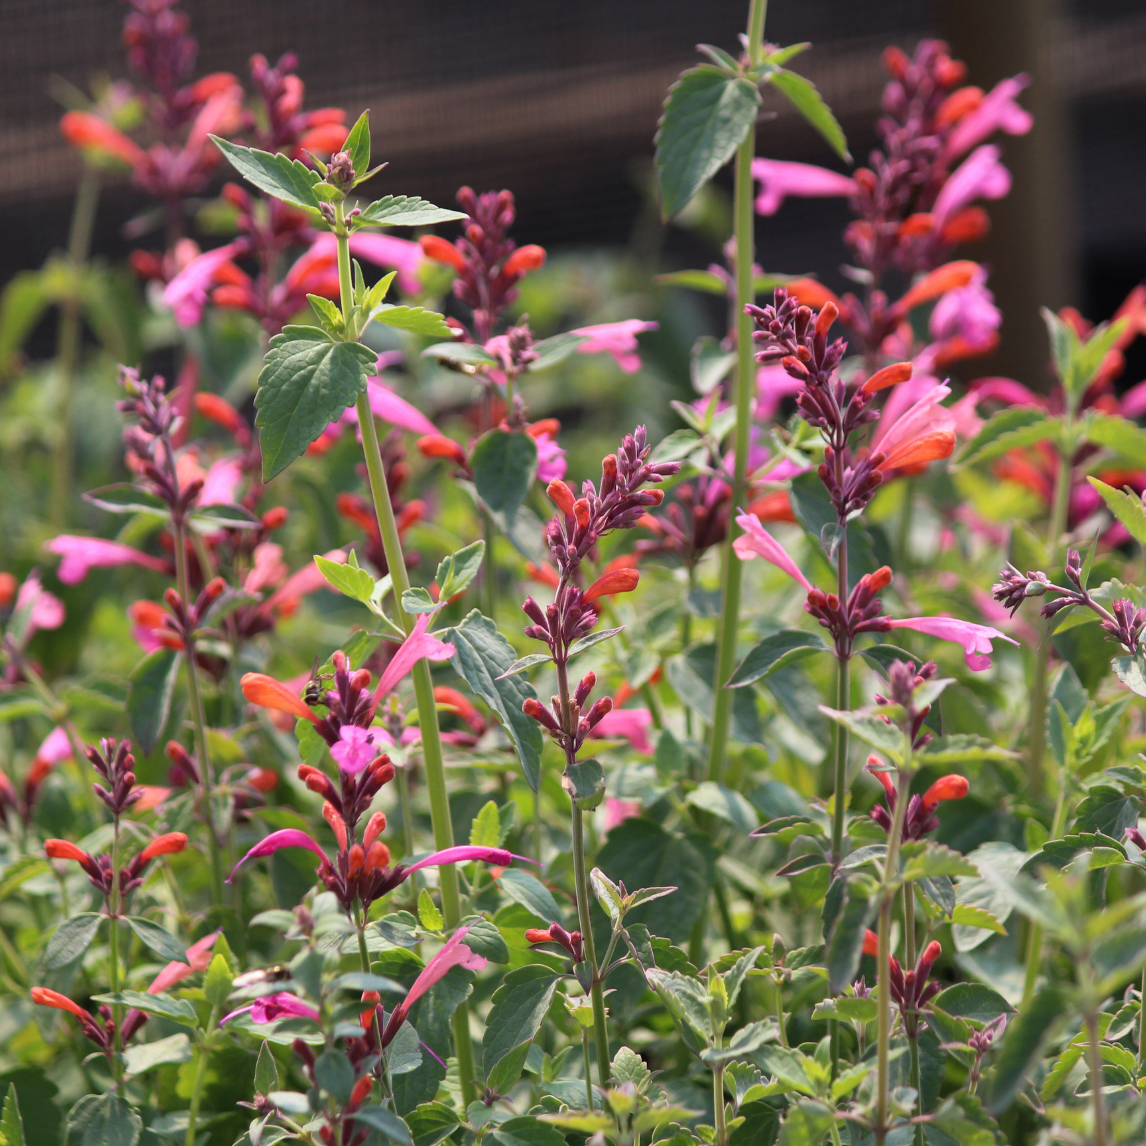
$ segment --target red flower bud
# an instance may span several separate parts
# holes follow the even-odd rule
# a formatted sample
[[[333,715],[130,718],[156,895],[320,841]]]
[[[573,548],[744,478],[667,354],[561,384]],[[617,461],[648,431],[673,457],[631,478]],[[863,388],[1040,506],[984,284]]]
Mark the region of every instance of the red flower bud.
[[[352,1090],[347,1106],[347,1111],[352,1112],[358,1109],[370,1093],[373,1085],[373,1077],[367,1073],[356,1082]]]
[[[460,271],[465,270],[466,262],[464,257],[453,244],[435,235],[425,235],[420,237],[419,242],[425,257],[436,262],[447,264]]]
[[[619,568],[602,574],[582,596],[582,603],[586,604],[593,601],[602,596],[633,591],[636,587],[640,578],[639,570],[629,568]]]
[[[877,957],[879,945],[878,935],[868,928],[865,932],[861,953]]]
[[[356,843],[350,847],[347,860],[348,872],[351,878],[360,872],[365,865],[365,852],[361,845]]]
[[[941,801],[965,798],[969,788],[968,780],[963,776],[956,774],[949,774],[938,779],[929,788],[923,797],[923,804],[925,808],[932,809]]]
[[[816,326],[816,332],[825,339],[831,327],[839,315],[839,309],[833,302],[828,301],[822,307],[817,317]]]
[[[574,509],[576,501],[573,492],[566,483],[559,479],[555,478],[549,484],[546,491],[549,497],[565,515],[570,517],[574,516]]]
[[[578,498],[573,505],[573,515],[576,520],[578,525],[584,528],[588,526],[590,517],[590,508],[587,499],[583,498]]]
[[[366,870],[370,872],[387,868],[390,862],[391,854],[387,845],[380,840],[375,840],[367,849],[364,862]]]
[[[201,391],[195,394],[194,401],[195,408],[202,416],[234,433],[243,425],[242,420],[236,409],[231,404],[221,397],[215,394]]]
[[[278,773],[271,769],[262,768],[254,771],[247,779],[247,783],[256,790],[262,792],[268,792],[273,790],[277,787],[279,780]]]
[[[56,859],[73,860],[81,863],[88,858],[88,854],[71,842],[59,839],[47,839],[44,845],[45,852],[49,858]]]
[[[364,831],[363,840],[363,844],[368,850],[381,833],[385,830],[387,822],[385,813],[381,812],[376,812],[370,818]]]
[[[348,844],[347,829],[344,819],[337,810],[328,800],[323,803],[322,815],[334,833],[339,843],[341,849],[345,850]]]
[[[546,262],[546,252],[544,248],[534,244],[530,244],[522,247],[513,252],[503,265],[502,272],[507,275],[517,275],[526,273],[540,268]]]
[[[6,608],[11,605],[15,597],[17,589],[17,580],[11,573],[5,572],[0,574],[0,608]]]
[[[262,524],[268,531],[280,528],[288,520],[289,512],[286,507],[278,506],[270,509],[262,515]]]
[[[426,435],[418,439],[416,444],[418,449],[423,456],[429,458],[444,458],[449,459],[460,465],[466,465],[466,457],[461,445],[442,435]]]
[[[544,929],[531,928],[525,930],[525,935],[526,941],[532,944],[537,944],[551,942],[552,938],[548,930]]]
[[[926,212],[918,212],[909,216],[898,228],[898,238],[904,239],[922,236],[930,233],[934,225],[934,216]]]

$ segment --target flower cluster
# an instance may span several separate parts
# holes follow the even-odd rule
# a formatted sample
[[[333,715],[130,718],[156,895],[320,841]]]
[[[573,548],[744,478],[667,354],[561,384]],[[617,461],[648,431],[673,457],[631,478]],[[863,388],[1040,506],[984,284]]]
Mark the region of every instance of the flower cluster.
[[[942,952],[940,941],[932,940],[918,957],[915,967],[904,970],[898,959],[892,954],[889,961],[891,996],[900,1011],[905,1030],[909,1038],[914,1039],[917,1033],[920,1013],[943,987],[939,982],[929,978],[932,967]],[[863,954],[878,956],[878,935],[867,929],[863,944]]]
[[[937,779],[922,796],[915,794],[911,795],[905,817],[902,833],[903,840],[919,840],[939,828],[939,820],[935,813],[941,801],[965,798],[969,788],[966,778],[957,774],[950,774]],[[886,831],[891,831],[892,818],[899,794],[898,789],[889,772],[879,757],[873,754],[868,757],[867,767],[884,788],[888,805],[886,809],[880,804],[871,809],[871,818]]]

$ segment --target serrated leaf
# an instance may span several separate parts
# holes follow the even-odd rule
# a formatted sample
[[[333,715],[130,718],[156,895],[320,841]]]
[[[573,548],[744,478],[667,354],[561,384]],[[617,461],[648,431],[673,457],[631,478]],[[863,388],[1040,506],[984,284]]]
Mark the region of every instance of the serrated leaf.
[[[368,204],[354,221],[356,227],[369,225],[392,226],[427,226],[468,218],[463,212],[440,208],[418,197],[396,196],[388,195]]]
[[[750,651],[733,673],[725,687],[730,688],[743,687],[771,674],[813,653],[827,650],[827,646],[817,634],[796,629],[785,629],[768,636]]]
[[[726,786],[710,781],[702,781],[688,796],[687,801],[693,806],[717,816],[732,824],[742,832],[751,833],[758,825],[758,815],[749,801],[738,792]]]
[[[509,972],[494,994],[482,1042],[482,1068],[488,1076],[500,1061],[522,1045],[531,1042],[538,1032],[552,1001],[560,976],[547,966],[533,964]]]
[[[476,846],[497,847],[500,842],[500,821],[498,807],[494,801],[490,800],[484,805],[473,819],[469,836],[469,844]]]
[[[535,792],[540,780],[540,763],[543,740],[539,726],[521,710],[523,701],[536,695],[528,682],[519,676],[503,677],[515,660],[513,648],[492,622],[475,609],[457,626],[442,634],[442,639],[455,645],[455,653],[450,663],[470,686],[498,715],[518,754],[527,782]]]
[[[141,1118],[125,1099],[111,1091],[102,1095],[85,1095],[70,1110],[65,1123],[64,1138],[65,1146],[136,1146],[143,1129]]]
[[[834,115],[812,82],[799,74],[782,69],[778,69],[769,76],[770,83],[785,95],[810,125],[818,131],[837,155],[846,162],[851,161],[844,133]]]
[[[546,925],[561,921],[562,913],[549,889],[534,876],[517,868],[506,868],[497,879],[498,885],[508,898],[525,907]]]
[[[1114,517],[1120,522],[1140,545],[1146,546],[1146,513],[1141,498],[1117,489],[1093,477],[1088,477],[1089,483],[1101,497]]]
[[[332,301],[322,296],[308,293],[307,298],[320,322],[327,332],[333,337],[341,337],[345,330],[345,322],[341,311]]]
[[[127,916],[126,921],[131,929],[144,944],[163,959],[185,963],[190,962],[182,944],[172,935],[158,924],[141,917]]]
[[[437,932],[444,927],[444,919],[440,911],[434,902],[428,890],[423,887],[419,893],[417,906],[419,922],[424,929]]]
[[[450,336],[451,330],[440,313],[420,307],[413,307],[402,305],[383,305],[370,312],[370,320],[423,336],[445,338]]]
[[[1146,697],[1146,654],[1140,648],[1137,653],[1113,658],[1111,664],[1113,669],[1120,681],[1135,693],[1140,696]]]
[[[906,882],[943,875],[977,877],[980,873],[975,866],[959,853],[943,845],[928,841],[921,853],[907,859],[903,877]]]
[[[442,559],[438,566],[435,576],[435,580],[439,587],[441,599],[446,601],[464,591],[473,581],[480,569],[485,556],[485,540],[478,540]]]
[[[365,109],[362,113],[349,132],[340,150],[349,153],[352,166],[357,176],[361,176],[369,170],[371,147],[371,140],[369,124],[369,109]]]
[[[259,189],[272,196],[295,206],[317,210],[319,202],[313,189],[321,180],[319,173],[282,154],[274,154],[232,143],[212,135],[212,139],[239,174]]]
[[[186,999],[175,999],[165,995],[127,990],[116,993],[109,993],[93,996],[93,1001],[110,1005],[121,1005],[141,1010],[148,1014],[160,1016],[190,1026],[196,1026],[199,1020],[193,1004]]]
[[[2,1113],[0,1117],[0,1146],[26,1146],[23,1121],[20,1112],[15,1083],[9,1082]]]
[[[1044,408],[1036,407],[1012,407],[1001,411],[988,420],[971,440],[950,463],[950,468],[958,469],[975,462],[989,461],[1006,453],[1011,449],[1029,445],[1056,436],[1062,425],[1061,419],[1051,417]]]
[[[1146,432],[1135,423],[1125,418],[1089,411],[1081,421],[1081,430],[1086,440],[1106,447],[1129,461],[1137,463],[1146,455]]]
[[[167,725],[182,654],[174,650],[161,647],[147,654],[129,675],[129,690],[126,706],[136,748],[143,755],[151,755]]]
[[[422,351],[422,357],[440,359],[462,365],[498,366],[498,361],[480,345],[474,343],[456,342],[446,342],[433,345]]]
[[[439,1101],[421,1104],[406,1116],[406,1121],[414,1140],[415,1146],[434,1146],[448,1136],[461,1124],[459,1115],[449,1106]]]
[[[488,432],[479,439],[471,454],[471,464],[475,488],[485,505],[493,512],[502,514],[507,523],[511,523],[517,510],[524,501],[536,473],[538,456],[536,442],[526,433],[496,429]]]
[[[125,1069],[130,1074],[140,1074],[159,1065],[184,1063],[192,1060],[192,1050],[189,1038],[186,1033],[177,1033],[168,1037],[150,1042],[137,1044],[129,1047],[124,1051]]]
[[[957,903],[951,912],[950,917],[952,924],[967,927],[993,931],[998,934],[1007,934],[1005,927],[991,911],[975,905],[964,903]]]
[[[433,612],[438,608],[428,590],[422,587],[414,587],[403,592],[401,599],[401,604],[403,611],[409,614],[424,614]]]
[[[666,220],[674,216],[688,204],[696,194],[731,158],[754,124],[760,104],[760,95],[755,85],[745,79],[729,77],[718,67],[703,65],[684,72],[670,89],[656,137],[656,163],[660,184],[663,214]]]
[[[334,342],[324,331],[311,327],[288,326],[272,339],[259,377],[255,403],[258,412],[254,423],[261,431],[264,481],[268,481],[306,451],[307,447],[366,390],[367,380],[376,367],[376,353],[360,343]]]
[[[602,765],[594,758],[568,763],[561,777],[562,787],[572,802],[583,810],[587,810],[597,807],[604,797],[605,779]]]
[[[701,1039],[710,1042],[712,1035],[711,1022],[708,1011],[709,995],[704,985],[697,979],[677,971],[669,972],[656,967],[646,970],[647,980],[677,1020],[686,1024]]]
[[[57,970],[73,963],[82,957],[94,938],[102,917],[97,913],[83,912],[63,921],[49,939],[41,966],[46,970]]]
[[[313,560],[320,573],[330,585],[342,594],[364,603],[369,603],[372,599],[376,584],[374,578],[366,571],[358,567],[355,562],[338,563],[320,555],[314,555]]]
[[[528,368],[530,373],[535,373],[556,365],[563,361],[582,345],[589,341],[589,337],[568,332],[556,335],[535,343],[533,349],[538,355],[537,359],[531,362]]]

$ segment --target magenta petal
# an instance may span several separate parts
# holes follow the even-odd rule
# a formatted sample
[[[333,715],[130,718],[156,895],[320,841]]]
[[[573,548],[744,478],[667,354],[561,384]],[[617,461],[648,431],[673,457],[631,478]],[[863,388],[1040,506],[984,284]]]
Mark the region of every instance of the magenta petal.
[[[508,866],[516,856],[504,849],[471,845],[460,845],[438,851],[411,865],[405,869],[408,874],[428,866],[439,866],[447,864],[477,861],[489,862],[499,866]]]
[[[424,657],[436,661],[448,659],[454,655],[455,647],[432,636],[427,631],[431,618],[431,614],[420,614],[412,631],[394,655],[381,676],[375,695],[375,705],[392,690],[411,671],[418,660]]]
[[[889,621],[890,628],[908,628],[941,639],[960,644],[964,650],[966,664],[974,671],[982,671],[990,666],[990,655],[993,650],[992,641],[1000,639],[1017,645],[1018,641],[992,627],[964,621],[949,617],[917,617]]]
[[[321,846],[307,833],[299,829],[281,829],[270,834],[248,851],[244,857],[236,864],[226,882],[230,883],[241,866],[250,859],[264,857],[284,847],[301,847],[311,851],[323,861],[327,858]]]
[[[742,513],[736,517],[736,524],[746,532],[734,541],[733,547],[739,559],[743,561],[759,556],[775,565],[801,584],[807,590],[811,590],[812,586],[779,542],[767,531],[756,516]]]

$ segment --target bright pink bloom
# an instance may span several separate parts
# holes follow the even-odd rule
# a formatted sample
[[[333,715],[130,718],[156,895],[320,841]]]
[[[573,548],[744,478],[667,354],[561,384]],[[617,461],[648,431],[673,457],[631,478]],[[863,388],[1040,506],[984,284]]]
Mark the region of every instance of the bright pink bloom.
[[[849,196],[855,193],[856,187],[852,178],[818,166],[795,162],[757,158],[752,161],[751,175],[762,184],[754,206],[758,214],[768,216],[775,214],[787,195],[799,197],[828,197]]]
[[[60,727],[55,727],[42,742],[36,753],[35,760],[48,764],[55,764],[74,755],[70,739],[64,729]]]
[[[252,555],[252,566],[244,581],[244,590],[255,594],[270,589],[284,581],[289,576],[289,569],[282,559],[283,551],[281,546],[272,542],[264,542],[256,546]]]
[[[970,284],[949,291],[938,300],[930,316],[929,327],[931,337],[939,342],[960,336],[972,348],[985,348],[990,346],[1002,321],[1001,313],[994,303],[994,296],[986,286],[987,271],[980,266]]]
[[[132,547],[108,540],[70,535],[61,535],[44,544],[44,549],[63,558],[57,572],[63,584],[73,585],[83,581],[90,569],[134,564],[160,572],[167,570],[164,562]]]
[[[474,970],[482,970],[486,965],[486,959],[472,951],[463,941],[469,927],[458,927],[454,934],[424,968],[412,985],[403,1001],[393,1010],[381,1037],[382,1047],[388,1046],[397,1033],[412,1006],[454,967],[459,966]]]
[[[441,641],[427,632],[432,614],[420,614],[412,631],[396,652],[383,672],[375,693],[375,705],[393,690],[402,679],[412,671],[415,663],[424,657],[434,661],[447,660],[455,654],[455,648],[452,644]]]
[[[353,775],[360,773],[380,754],[370,730],[353,725],[343,725],[340,730],[340,742],[330,748],[331,754],[344,772]]]
[[[877,451],[890,455],[900,446],[928,432],[947,431],[954,433],[955,423],[951,412],[940,403],[951,394],[950,387],[944,383],[935,384],[932,378],[918,380],[925,389],[919,395],[915,379],[900,386],[889,401],[873,435],[871,446],[873,452]],[[903,400],[911,403],[905,410],[902,405]]]
[[[909,629],[962,645],[968,667],[974,671],[982,671],[990,666],[990,655],[993,651],[992,641],[998,639],[1005,640],[1017,645],[1017,641],[992,627],[940,616],[899,619],[892,619],[889,623],[892,629],[902,628]]]
[[[391,268],[397,271],[396,282],[404,294],[416,294],[421,290],[420,269],[425,257],[419,243],[387,234],[358,232],[351,235],[349,242],[350,250],[354,257],[368,261],[378,266]]]
[[[537,479],[547,486],[551,480],[563,478],[567,470],[566,452],[549,433],[535,435],[535,441],[538,453]]]
[[[634,373],[640,369],[641,363],[638,353],[637,333],[658,329],[658,323],[631,319],[618,322],[593,325],[573,330],[572,334],[584,336],[589,340],[578,347],[578,353],[589,354],[606,352],[611,353],[624,373]]]
[[[636,751],[648,754],[652,753],[653,747],[647,736],[647,729],[652,725],[652,717],[648,708],[614,708],[601,718],[590,732],[592,737],[609,739],[615,737],[622,737],[628,740]]]
[[[1025,73],[1000,81],[982,100],[975,109],[959,120],[948,137],[945,149],[946,158],[951,159],[963,154],[998,130],[1014,135],[1023,135],[1030,131],[1033,124],[1033,116],[1016,102],[1016,97],[1031,82]]]
[[[322,860],[327,858],[324,851],[314,838],[300,829],[287,829],[275,830],[249,850],[235,866],[226,882],[231,882],[239,868],[250,859],[262,858],[284,847],[301,847],[311,851]]]
[[[1011,187],[1011,174],[1000,161],[1001,151],[997,145],[984,145],[979,147],[953,172],[937,195],[932,211],[935,227],[940,228],[955,213],[979,198],[998,199],[1007,196]]]
[[[1120,412],[1124,417],[1134,419],[1146,414],[1146,380],[1130,388],[1123,396],[1120,405]]]
[[[13,611],[13,616],[26,618],[22,637],[25,643],[39,630],[53,630],[61,626],[65,618],[65,608],[62,601],[42,587],[39,572],[34,570],[28,574],[17,594]]]
[[[740,560],[748,560],[760,556],[775,565],[798,582],[808,591],[813,587],[781,545],[763,526],[759,520],[753,515],[742,513],[736,517],[736,523],[745,533],[734,541],[733,547]]]
[[[388,423],[421,435],[438,433],[436,427],[421,411],[388,388],[376,376],[368,379],[367,392],[373,415]],[[332,427],[340,423],[358,425],[357,407],[350,406]]]
[[[205,970],[209,964],[212,957],[212,948],[222,929],[218,929],[186,948],[190,963],[172,961],[163,968],[147,989],[148,993],[159,994],[166,992],[169,988],[196,972]]]
[[[242,480],[243,473],[241,465],[236,458],[221,458],[212,464],[206,473],[198,501],[199,505],[232,505],[236,499],[236,492]]]
[[[222,266],[245,250],[246,244],[239,239],[224,246],[207,251],[192,259],[166,286],[163,296],[164,304],[171,309],[178,325],[184,328],[193,327],[200,322],[209,291],[215,284],[215,276]]]
[[[970,390],[974,394],[976,404],[988,401],[996,401],[1007,405],[1026,406],[1039,406],[1046,408],[1048,404],[1046,398],[1035,393],[1021,383],[1005,377],[989,377],[976,380],[970,384]]]
[[[604,830],[606,834],[621,823],[628,819],[637,817],[641,814],[642,808],[641,802],[636,800],[626,800],[613,797],[606,797],[604,808]]]
[[[515,858],[530,863],[536,862],[525,857],[518,856],[504,849],[470,845],[457,845],[434,853],[408,866],[404,865],[406,874],[431,866],[441,866],[453,863],[486,862],[501,867],[509,866]]]
[[[780,364],[762,366],[757,371],[757,392],[756,419],[761,422],[769,421],[774,417],[783,399],[800,393],[805,386],[801,380],[792,377]]]
[[[281,992],[262,997],[247,1005],[229,1013],[221,1019],[219,1025],[223,1025],[239,1015],[249,1013],[256,1024],[266,1024],[283,1017],[302,1017],[318,1022],[320,1018],[319,1013],[294,994],[286,992]]]

